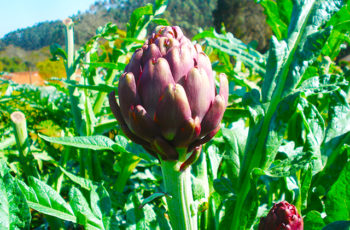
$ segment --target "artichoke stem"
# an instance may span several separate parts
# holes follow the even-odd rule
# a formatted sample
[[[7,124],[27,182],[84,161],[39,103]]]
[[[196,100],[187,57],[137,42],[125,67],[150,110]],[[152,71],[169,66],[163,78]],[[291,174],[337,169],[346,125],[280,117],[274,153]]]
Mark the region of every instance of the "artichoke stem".
[[[191,205],[193,205],[193,200],[191,184],[191,178],[190,169],[188,168],[183,171],[180,171],[181,162],[175,161],[162,161],[161,166],[166,192],[168,195],[166,199],[167,201],[168,211],[171,225],[173,230],[193,230],[197,229],[197,219],[196,215],[191,208]]]

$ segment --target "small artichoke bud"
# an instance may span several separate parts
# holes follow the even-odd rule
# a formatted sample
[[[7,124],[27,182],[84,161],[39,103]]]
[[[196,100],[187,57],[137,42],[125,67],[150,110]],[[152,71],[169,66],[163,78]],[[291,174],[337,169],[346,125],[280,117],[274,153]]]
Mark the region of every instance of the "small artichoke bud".
[[[295,206],[290,204],[285,201],[283,201],[273,205],[267,216],[260,219],[259,230],[303,230],[303,220],[301,216],[299,214]]]
[[[220,74],[220,89],[217,91],[209,57],[202,50],[199,45],[193,45],[189,39],[185,37],[180,28],[176,26],[159,26],[141,48],[136,50],[119,80],[118,92],[119,104],[116,100],[115,91],[109,95],[110,107],[125,134],[133,141],[141,145],[151,154],[164,160],[173,160],[186,159],[190,156],[197,156],[201,145],[211,139],[219,129],[221,120],[227,105],[228,97],[228,82],[225,74]],[[179,149],[189,155],[184,157],[177,154]]]

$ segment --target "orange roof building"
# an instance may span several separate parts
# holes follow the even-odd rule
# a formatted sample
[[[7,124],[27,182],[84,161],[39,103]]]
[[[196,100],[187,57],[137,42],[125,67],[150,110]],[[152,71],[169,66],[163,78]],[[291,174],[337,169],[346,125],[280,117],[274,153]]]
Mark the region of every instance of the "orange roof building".
[[[20,72],[10,73],[9,75],[1,76],[4,78],[12,81],[19,84],[27,84],[40,85],[44,85],[44,81],[39,74],[39,72],[38,71],[34,71],[32,72]]]

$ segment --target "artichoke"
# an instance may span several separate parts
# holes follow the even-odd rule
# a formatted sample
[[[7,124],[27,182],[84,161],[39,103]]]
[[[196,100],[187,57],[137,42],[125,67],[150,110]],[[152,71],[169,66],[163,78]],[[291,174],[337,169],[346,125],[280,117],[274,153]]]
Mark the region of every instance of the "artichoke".
[[[261,218],[258,230],[303,230],[303,220],[302,218],[297,211],[296,206],[292,205],[285,201],[280,202],[274,205],[271,209],[266,217]]]
[[[190,40],[186,38],[179,27],[162,26],[157,28],[141,48],[135,51],[119,80],[118,92],[119,96],[119,105],[116,100],[115,92],[110,93],[109,101],[112,112],[119,122],[124,133],[134,142],[141,145],[151,154],[164,160],[174,160],[185,159],[189,162],[193,161],[200,152],[202,144],[210,140],[218,131],[220,127],[220,123],[227,105],[228,95],[228,82],[225,74],[220,74],[220,91],[216,92],[215,82],[209,58],[202,50],[200,44],[193,45]]]

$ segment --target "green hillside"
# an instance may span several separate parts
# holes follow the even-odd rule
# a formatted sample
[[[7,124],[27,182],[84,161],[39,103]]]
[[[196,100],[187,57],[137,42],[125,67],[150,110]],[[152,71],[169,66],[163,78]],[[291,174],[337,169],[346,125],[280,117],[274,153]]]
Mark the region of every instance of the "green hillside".
[[[79,12],[72,17],[76,24],[75,29],[75,43],[79,45],[83,44],[93,36],[97,28],[109,22],[116,24],[121,29],[125,30],[125,27],[133,10],[148,3],[153,3],[153,0],[131,0],[127,1],[119,0],[111,0],[107,1],[98,1],[91,5],[89,10],[85,12]],[[175,24],[181,26],[189,37],[196,33],[198,27],[208,28],[213,26],[213,19],[211,13],[216,7],[217,0],[188,0],[184,1],[170,0],[165,17],[171,24]],[[5,47],[11,45],[19,47],[26,50],[36,50],[50,45],[54,43],[62,44],[64,40],[64,27],[60,21],[52,21],[50,22],[43,22],[31,27],[14,31],[5,35],[0,41],[0,49],[5,49]]]

